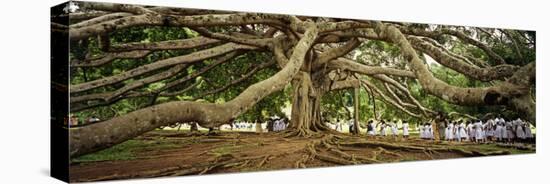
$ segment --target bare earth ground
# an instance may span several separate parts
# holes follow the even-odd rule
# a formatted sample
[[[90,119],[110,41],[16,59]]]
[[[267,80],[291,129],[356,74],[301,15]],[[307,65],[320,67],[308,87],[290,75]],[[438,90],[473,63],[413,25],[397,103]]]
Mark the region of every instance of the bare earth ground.
[[[72,160],[70,168],[70,181],[75,182],[168,176],[197,175],[215,173],[223,173],[319,167],[359,164],[384,163],[421,160],[445,159],[478,156],[535,153],[536,149],[533,144],[510,145],[494,144],[484,144],[436,142],[412,138],[408,140],[396,139],[389,137],[367,138],[363,136],[335,135],[320,135],[309,138],[290,137],[285,139],[281,134],[271,133],[233,132],[223,132],[216,135],[198,135],[187,132],[163,131],[154,131],[103,151],[83,156]]]

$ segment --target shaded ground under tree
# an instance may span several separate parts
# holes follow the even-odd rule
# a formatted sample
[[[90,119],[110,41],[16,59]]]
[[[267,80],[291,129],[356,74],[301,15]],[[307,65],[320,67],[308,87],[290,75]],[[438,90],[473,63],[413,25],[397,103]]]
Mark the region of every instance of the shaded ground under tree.
[[[413,138],[408,140],[396,139],[390,137],[366,138],[362,136],[351,136],[345,134],[314,136],[308,138],[284,137],[276,133],[234,132],[223,132],[214,136],[201,135],[175,131],[160,130],[150,132],[124,143],[103,151],[73,159],[71,166],[71,181],[75,182],[169,176],[194,175],[217,173],[260,171],[299,168],[309,168],[361,164],[387,163],[426,160],[458,158],[478,156],[536,153],[534,145],[518,144],[514,146],[495,144],[475,144],[467,142],[459,143],[435,142]]]

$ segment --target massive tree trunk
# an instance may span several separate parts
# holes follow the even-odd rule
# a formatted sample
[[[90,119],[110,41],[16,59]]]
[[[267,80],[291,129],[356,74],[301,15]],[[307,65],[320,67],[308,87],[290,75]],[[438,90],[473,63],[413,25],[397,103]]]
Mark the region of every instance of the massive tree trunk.
[[[292,83],[293,87],[294,87],[292,103],[291,120],[290,131],[291,129],[291,135],[302,136],[310,136],[314,132],[326,131],[328,128],[322,122],[320,107],[321,103],[321,98],[324,92],[321,88],[314,87],[310,74],[305,72],[301,72]]]

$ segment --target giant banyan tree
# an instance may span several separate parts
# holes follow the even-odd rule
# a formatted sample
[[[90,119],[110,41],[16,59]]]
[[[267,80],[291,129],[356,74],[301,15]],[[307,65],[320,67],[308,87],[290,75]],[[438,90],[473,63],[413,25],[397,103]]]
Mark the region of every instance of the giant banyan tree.
[[[291,88],[291,124],[284,136],[309,136],[315,134],[333,132],[323,123],[322,96],[337,90],[352,89],[357,93],[362,89],[369,92],[369,96],[379,99],[411,116],[429,118],[438,112],[427,107],[411,93],[411,84],[417,85],[428,95],[458,106],[498,107],[516,111],[521,118],[535,124],[535,103],[534,99],[535,79],[535,32],[502,29],[436,25],[269,14],[112,4],[106,3],[76,2],[79,8],[69,16],[71,25],[67,26],[52,23],[52,31],[58,31],[68,35],[71,44],[70,67],[72,75],[84,75],[84,79],[70,80],[70,108],[72,113],[110,105],[124,99],[139,98],[149,99],[150,103],[140,106],[136,110],[93,124],[70,128],[70,156],[77,156],[107,148],[157,128],[183,122],[195,122],[206,128],[217,127],[231,122],[240,115],[247,112],[263,99],[286,88]],[[230,62],[242,61],[245,55],[248,68],[219,75],[227,80],[226,84],[207,91],[198,92],[191,98],[175,98],[200,85],[208,85],[206,74]],[[233,97],[222,102],[200,100],[205,96],[214,95],[254,77],[267,68],[277,71],[262,80],[249,84]],[[435,61],[438,66],[447,68],[483,85],[475,87],[454,85],[435,76],[431,69],[429,60]],[[185,33],[181,39],[147,40],[119,38],[131,31],[146,32],[153,28],[167,28],[174,34]],[[98,71],[106,67],[111,68],[99,76],[85,76],[92,71]],[[168,101],[160,103],[155,99],[168,96]],[[383,56],[388,59],[383,63],[374,60]],[[374,49],[380,44],[391,49]],[[251,57],[255,54],[263,57]]]

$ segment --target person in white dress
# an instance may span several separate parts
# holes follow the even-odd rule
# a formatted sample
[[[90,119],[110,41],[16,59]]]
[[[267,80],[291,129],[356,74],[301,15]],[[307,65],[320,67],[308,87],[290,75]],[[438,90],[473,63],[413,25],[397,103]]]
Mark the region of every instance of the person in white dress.
[[[424,129],[425,131],[424,124],[420,124],[418,127],[419,131],[419,135],[421,139],[425,139],[425,134],[426,136]]]
[[[506,120],[502,117],[499,118],[499,122],[500,122],[502,127],[500,132],[501,134],[501,138],[503,142],[507,142],[508,140],[508,135],[506,127]]]
[[[518,141],[523,142],[525,142],[525,138],[524,123],[519,117],[516,121],[516,136],[518,140]]]
[[[455,137],[454,135],[456,134],[454,132],[455,128],[455,124],[454,122],[450,122],[449,127],[449,141],[454,141]]]
[[[342,130],[342,124],[338,118],[336,122],[336,126],[335,130],[341,132]]]
[[[397,124],[395,122],[391,122],[390,125],[392,136],[392,137],[396,138],[398,135],[398,131]]]
[[[375,136],[376,134],[375,128],[374,126],[374,122],[373,120],[369,120],[367,126],[367,135],[371,136]]]
[[[475,140],[475,133],[474,124],[470,121],[468,121],[467,123],[466,130],[467,128],[467,132],[469,139],[470,142],[474,142]]]
[[[515,133],[514,126],[512,122],[513,121],[509,121],[505,123],[505,127],[507,136],[507,141],[508,143],[512,143],[515,139]]]
[[[462,135],[461,134],[459,121],[456,121],[454,126],[455,128],[454,135],[455,141],[460,142],[461,142]]]
[[[503,133],[503,127],[502,123],[498,120],[495,127],[495,133],[494,131],[495,137],[497,142],[502,142],[503,140],[503,136],[502,131]]]
[[[506,128],[506,123],[503,121],[501,121],[501,132],[500,130],[501,138],[502,142],[508,142],[508,136]]]
[[[466,140],[468,138],[468,134],[466,132],[466,126],[464,120],[462,120],[459,126],[459,137],[460,141]]]
[[[487,139],[487,141],[492,141],[495,133],[493,130],[494,123],[493,119],[489,119],[485,124],[485,128],[484,126],[485,132],[485,136]]]
[[[384,120],[381,120],[380,124],[379,122],[380,130],[380,135],[382,136],[386,136],[386,124]]]
[[[480,120],[478,120],[474,123],[475,135],[475,142],[480,143],[483,139],[483,137],[482,124]]]
[[[403,121],[402,125],[403,131],[403,137],[406,139],[408,139],[409,135],[409,129],[408,131],[409,126],[407,121]]]
[[[279,125],[280,123],[278,119],[276,119],[273,124],[273,131],[277,132],[279,129]]]
[[[427,134],[428,139],[433,140],[434,138],[433,129],[431,124],[429,123],[426,124],[427,128],[428,132],[427,130],[428,136]]]

